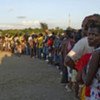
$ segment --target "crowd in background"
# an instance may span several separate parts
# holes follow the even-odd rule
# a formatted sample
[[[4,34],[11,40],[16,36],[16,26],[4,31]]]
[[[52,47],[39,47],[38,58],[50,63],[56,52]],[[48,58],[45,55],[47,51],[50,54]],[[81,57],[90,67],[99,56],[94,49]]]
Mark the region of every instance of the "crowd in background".
[[[62,47],[63,43],[63,39],[64,41],[69,39],[70,40],[69,44],[69,48],[70,50],[72,45],[73,46],[75,42],[79,40],[81,37],[81,33],[80,31],[76,32],[72,32],[72,34],[70,30],[66,30],[62,33],[56,34],[55,36],[55,33],[51,33],[51,32],[47,30],[46,29],[45,34],[41,33],[37,34],[36,33],[29,35],[31,34],[26,34],[22,35],[16,34],[13,36],[8,35],[10,34],[6,34],[2,36],[0,36],[0,50],[3,51],[9,51],[15,54],[19,54],[20,55],[24,54],[26,55],[30,55],[30,57],[38,57],[40,59],[49,60],[47,59],[51,60],[50,59],[52,60],[55,59],[54,55],[58,55],[57,56],[61,54],[62,51],[63,53]],[[50,56],[54,57],[51,59]]]
[[[61,84],[66,84],[65,88],[67,89],[67,92],[74,90],[75,94],[76,97],[81,100],[100,100],[100,16],[99,14],[96,14],[89,16],[84,19],[82,25],[82,29],[76,32],[76,31],[65,30],[63,33],[56,34],[51,32],[47,30],[46,29],[45,34],[41,33],[37,34],[35,33],[30,35],[28,34],[21,35],[17,34],[14,35],[16,36],[11,36],[8,34],[7,34],[4,36],[0,36],[0,50],[4,51],[8,51],[20,57],[22,55],[27,55],[31,57],[31,58],[35,57],[34,58],[42,59],[48,62],[48,64],[51,64],[57,66],[57,67],[60,71],[60,73],[62,76],[61,80]]]

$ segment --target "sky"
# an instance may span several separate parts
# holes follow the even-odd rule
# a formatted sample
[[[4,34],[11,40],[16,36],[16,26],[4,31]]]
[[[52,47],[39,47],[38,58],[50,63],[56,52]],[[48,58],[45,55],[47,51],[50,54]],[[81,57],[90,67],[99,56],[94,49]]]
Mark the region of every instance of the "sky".
[[[43,22],[43,23],[47,23],[48,27],[51,28],[59,27],[65,29],[69,26],[77,29],[81,28],[81,24],[83,19],[87,16],[95,13],[100,14],[100,0],[0,0],[0,29],[10,29],[23,28],[27,28],[31,27],[33,28],[40,27],[40,23]]]

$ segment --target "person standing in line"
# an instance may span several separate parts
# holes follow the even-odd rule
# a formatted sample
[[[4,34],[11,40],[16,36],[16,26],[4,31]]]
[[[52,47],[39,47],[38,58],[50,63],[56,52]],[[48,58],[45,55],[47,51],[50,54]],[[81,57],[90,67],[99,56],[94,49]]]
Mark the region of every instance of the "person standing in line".
[[[100,22],[98,23],[95,22],[91,24],[89,29],[88,30],[89,35],[88,36],[88,42],[90,46],[94,46],[95,49],[94,50],[92,53],[92,54],[87,65],[85,78],[83,79],[86,86],[90,86],[91,90],[90,88],[90,100],[100,100]]]

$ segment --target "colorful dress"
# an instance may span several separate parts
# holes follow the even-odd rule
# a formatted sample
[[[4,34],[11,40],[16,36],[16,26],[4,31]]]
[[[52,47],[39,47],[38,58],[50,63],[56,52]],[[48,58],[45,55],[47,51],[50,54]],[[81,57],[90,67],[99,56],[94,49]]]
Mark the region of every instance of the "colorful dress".
[[[96,77],[95,77],[91,86],[91,93],[90,96],[91,94],[90,100],[100,100],[100,69],[99,67],[97,74],[96,72]]]
[[[99,68],[92,82],[91,87],[90,100],[100,100],[100,67]],[[99,48],[95,49],[95,51],[98,50],[100,50],[100,46]],[[100,66],[100,63],[99,65]],[[88,70],[87,69],[87,71],[88,71]]]

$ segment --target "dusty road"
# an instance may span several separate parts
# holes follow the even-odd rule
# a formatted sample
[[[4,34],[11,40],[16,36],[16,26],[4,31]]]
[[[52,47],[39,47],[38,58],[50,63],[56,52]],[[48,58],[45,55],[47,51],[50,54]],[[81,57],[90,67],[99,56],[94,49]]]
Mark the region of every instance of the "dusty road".
[[[19,57],[12,55],[8,53],[0,52],[0,100],[74,100],[73,98],[73,94],[71,93],[67,93],[66,89],[60,83],[60,79],[61,77],[58,70],[53,66],[48,66],[46,62],[42,60],[34,59],[36,58],[31,58],[27,56],[23,56]]]

